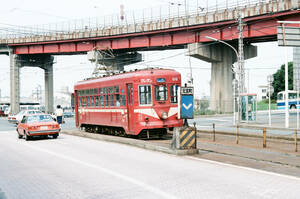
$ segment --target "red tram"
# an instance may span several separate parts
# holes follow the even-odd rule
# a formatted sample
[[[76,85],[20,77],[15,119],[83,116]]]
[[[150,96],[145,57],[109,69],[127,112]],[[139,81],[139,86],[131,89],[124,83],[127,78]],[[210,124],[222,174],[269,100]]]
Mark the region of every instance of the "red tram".
[[[107,132],[111,134],[122,135],[138,135],[142,137],[148,137],[153,134],[161,135],[166,134],[167,129],[173,130],[174,127],[179,127],[183,125],[182,119],[178,119],[178,102],[177,91],[181,84],[181,74],[171,69],[146,69],[132,72],[121,73],[116,75],[81,81],[76,84],[74,90],[76,121],[76,126],[84,129],[88,132],[95,132],[102,133]]]

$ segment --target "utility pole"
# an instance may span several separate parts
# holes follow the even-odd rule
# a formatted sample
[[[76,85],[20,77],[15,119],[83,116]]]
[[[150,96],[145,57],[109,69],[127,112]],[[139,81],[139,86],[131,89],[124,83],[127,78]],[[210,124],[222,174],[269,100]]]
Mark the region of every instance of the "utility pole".
[[[38,103],[40,100],[41,89],[41,85],[38,85],[36,88],[36,90],[33,90],[32,93],[33,96],[36,95],[36,99]]]
[[[244,61],[244,51],[243,34],[243,24],[241,15],[239,15],[238,22],[239,39],[238,43],[239,49],[239,60],[238,60],[240,76],[240,92],[245,92],[245,78]]]
[[[243,49],[244,51],[243,36],[243,24],[241,15],[239,15],[238,20],[238,30],[239,34],[238,47],[239,48],[238,53],[239,57],[238,55],[238,104],[237,102],[238,108],[238,124],[240,124],[241,114],[241,93],[245,92],[245,83],[244,62],[244,54]]]

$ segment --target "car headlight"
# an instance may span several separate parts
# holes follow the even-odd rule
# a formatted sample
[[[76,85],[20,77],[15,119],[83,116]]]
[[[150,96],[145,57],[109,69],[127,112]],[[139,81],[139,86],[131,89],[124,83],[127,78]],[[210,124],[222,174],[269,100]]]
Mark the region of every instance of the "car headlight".
[[[161,118],[165,120],[166,118],[167,120],[168,116],[166,112],[162,112],[161,117]]]

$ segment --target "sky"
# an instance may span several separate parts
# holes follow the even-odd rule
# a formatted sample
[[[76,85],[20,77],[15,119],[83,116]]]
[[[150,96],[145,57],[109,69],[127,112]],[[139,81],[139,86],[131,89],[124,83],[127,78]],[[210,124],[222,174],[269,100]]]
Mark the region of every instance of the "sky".
[[[176,14],[179,7],[179,11],[185,11],[183,6],[184,1],[176,0],[115,0],[110,2],[102,0],[87,0],[83,1],[65,0],[37,1],[39,0],[11,0],[6,2],[0,9],[0,27],[5,25],[20,26],[31,25],[38,27],[50,27],[55,28],[54,23],[64,24],[64,28],[71,20],[73,25],[76,18],[79,25],[82,18],[86,21],[90,18],[99,17],[102,21],[104,16],[106,16],[103,22],[108,23],[111,15],[117,15],[120,11],[120,5],[123,4],[125,8],[125,12],[134,11],[136,19],[147,18],[151,17],[148,12],[152,10],[153,15],[157,14],[162,11],[162,15],[168,15],[168,6],[170,2],[175,4],[171,6],[171,12]],[[142,52],[144,62],[134,65],[125,67],[126,70],[137,68],[156,67],[173,68],[182,74],[183,84],[187,81],[190,76],[190,71],[189,67],[191,67],[195,86],[195,97],[210,96],[210,64],[201,60],[186,56],[186,50],[180,50],[152,51],[146,52]],[[250,93],[257,92],[258,85],[266,85],[267,81],[267,76],[276,72],[284,62],[284,47],[278,47],[276,42],[265,43],[253,44],[258,46],[258,57],[245,61],[246,75],[247,79],[249,71],[249,82],[246,78],[246,88],[249,83]],[[88,61],[86,55],[74,55],[70,56],[56,56],[54,67],[54,89],[56,92],[67,85],[71,91],[76,82],[84,79],[90,77],[94,69],[94,65]],[[36,68],[25,67],[21,69],[21,96],[28,96],[40,85],[44,88],[44,73],[42,69]],[[9,58],[5,55],[0,55],[0,87],[2,96],[9,96]],[[213,6],[212,2],[217,3],[219,7],[224,6],[224,1],[220,0],[207,2],[207,0],[187,0],[188,4],[187,6],[191,11],[198,7]],[[292,48],[288,48],[288,60],[292,62]],[[237,0],[229,0],[229,4]],[[148,14],[141,15],[143,12]],[[51,26],[46,24],[52,24]]]

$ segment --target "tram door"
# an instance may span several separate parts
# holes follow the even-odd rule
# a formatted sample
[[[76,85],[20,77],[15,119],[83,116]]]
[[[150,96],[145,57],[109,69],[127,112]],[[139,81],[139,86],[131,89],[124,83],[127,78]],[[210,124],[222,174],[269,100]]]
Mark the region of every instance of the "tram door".
[[[78,92],[76,89],[75,94],[76,95],[73,95],[74,106],[75,106],[74,108],[75,112],[76,122],[76,126],[80,125],[79,124],[79,112],[78,114],[79,103],[82,103],[78,101],[80,100],[78,96]]]
[[[130,82],[130,84],[127,84],[127,113],[128,119],[127,117],[128,121],[128,129],[130,132],[134,131],[134,117],[133,119],[134,115],[133,102],[133,86]]]

